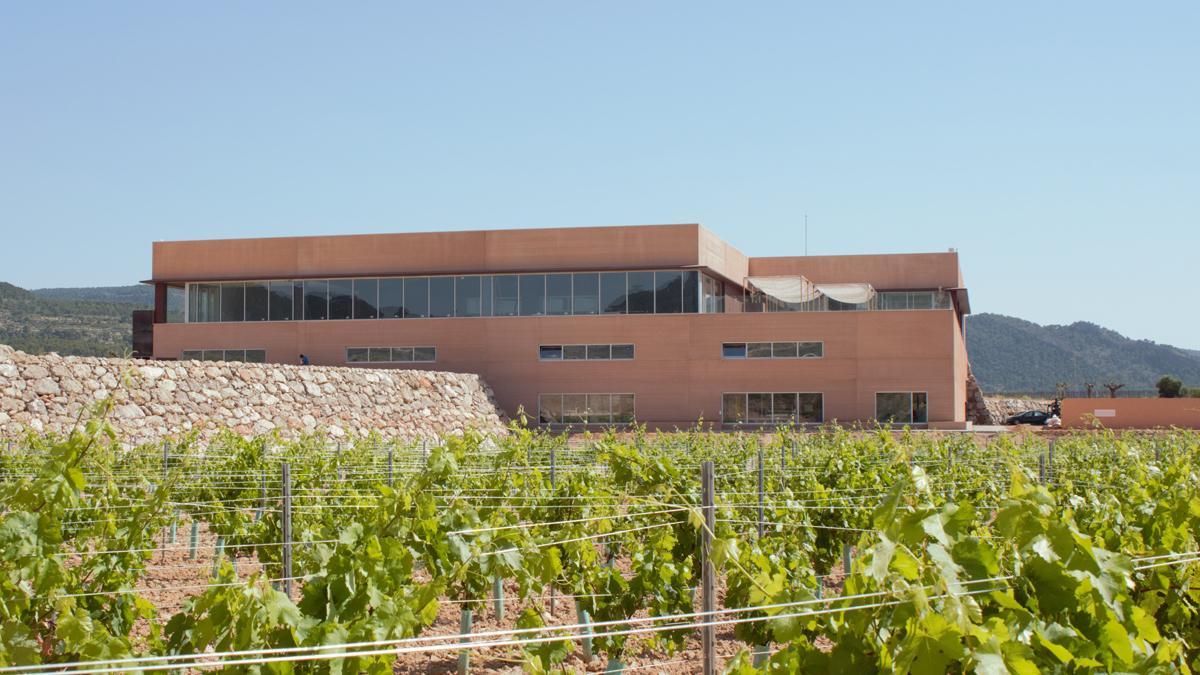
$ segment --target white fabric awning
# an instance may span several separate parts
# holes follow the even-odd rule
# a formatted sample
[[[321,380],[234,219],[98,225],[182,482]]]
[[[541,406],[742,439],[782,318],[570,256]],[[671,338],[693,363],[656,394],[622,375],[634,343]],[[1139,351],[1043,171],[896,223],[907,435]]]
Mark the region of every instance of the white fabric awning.
[[[817,299],[820,294],[815,285],[802,276],[772,276],[770,277],[750,277],[746,279],[748,283],[765,294],[785,303],[803,303]]]
[[[848,304],[861,304],[869,302],[875,295],[875,291],[870,283],[838,283],[836,284],[818,284],[814,286],[818,292],[834,300]]]

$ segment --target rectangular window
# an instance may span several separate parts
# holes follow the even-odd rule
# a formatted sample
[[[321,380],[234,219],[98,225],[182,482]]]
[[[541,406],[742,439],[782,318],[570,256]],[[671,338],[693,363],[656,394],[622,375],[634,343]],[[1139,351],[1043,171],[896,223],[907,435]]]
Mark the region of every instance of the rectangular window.
[[[660,271],[654,273],[655,283],[655,312],[660,314],[675,313],[681,313],[683,305],[683,273],[676,271]]]
[[[245,359],[245,350],[224,350],[223,360],[229,362],[243,362]]]
[[[752,393],[724,393],[722,399],[722,422],[730,424],[740,423],[751,424],[775,424],[779,425],[800,424],[820,424],[823,420],[823,396],[819,393]]]
[[[541,316],[545,314],[545,275],[520,275],[519,280],[519,293],[520,297],[519,312],[520,316]]]
[[[378,314],[380,318],[403,318],[403,279],[397,278],[379,280],[379,287]]]
[[[909,294],[909,302],[910,308],[915,310],[924,309],[933,309],[934,305],[933,292],[914,292]]]
[[[794,342],[777,342],[772,344],[772,358],[798,358],[798,345]]]
[[[397,362],[412,362],[414,359],[414,348],[410,347],[393,347],[391,350],[392,358]]]
[[[304,310],[305,298],[303,281],[293,281],[293,303],[292,320],[302,320],[304,317]]]
[[[823,422],[823,395],[819,393],[798,393],[798,408],[797,423],[818,424]]]
[[[430,277],[429,282],[429,317],[438,318],[450,317],[454,316],[455,303],[454,296],[454,277]]]
[[[490,276],[481,276],[481,316],[489,317],[493,314],[492,310],[493,294],[493,278]]]
[[[546,279],[546,315],[570,315],[572,307],[572,274],[547,274]]]
[[[685,313],[699,313],[699,308],[700,295],[699,286],[699,273],[695,271],[685,271],[683,274],[683,304],[682,311]]]
[[[217,349],[219,350],[203,350],[203,361],[222,361],[224,358],[224,350]]]
[[[880,423],[903,424],[917,423],[922,424],[927,423],[927,394],[923,392],[882,392],[876,394],[876,418]]]
[[[518,316],[519,285],[517,276],[513,275],[493,276],[494,292],[494,316]]]
[[[882,292],[877,294],[877,307],[881,310],[903,310],[907,309],[908,294],[900,292]]]
[[[373,319],[378,318],[378,301],[379,279],[355,279],[353,285],[354,296],[353,319]]]
[[[288,321],[293,320],[293,282],[269,282],[269,321]]]
[[[630,344],[615,344],[611,346],[611,358],[614,360],[629,360],[634,359],[634,345]]]
[[[628,305],[627,298],[627,274],[622,272],[604,273],[600,275],[600,305],[604,314],[623,314],[627,312]]]
[[[391,348],[380,348],[372,347],[368,349],[369,355],[369,361],[373,363],[383,363],[392,362]]]
[[[746,403],[747,398],[745,393],[725,393],[722,398],[722,421],[725,423],[740,423],[746,421],[747,408]]]
[[[797,412],[797,394],[793,393],[774,393],[772,396],[772,421],[779,423],[795,423]]]
[[[259,349],[210,349],[208,350],[184,350],[181,356],[182,360],[192,360],[265,363],[265,350]]]
[[[600,282],[598,273],[582,273],[573,275],[573,315],[594,315],[599,313],[599,290]]]
[[[773,353],[772,343],[756,343],[747,343],[747,354],[748,358],[771,358]]]
[[[772,402],[772,394],[768,393],[747,393],[747,421],[760,422],[767,422],[771,420]]]
[[[245,351],[245,361],[251,363],[265,363],[266,359],[266,354],[265,350],[259,349],[249,349]]]
[[[586,352],[588,360],[609,360],[611,357],[611,346],[606,344],[598,344],[594,345],[588,345]]]
[[[587,422],[587,398],[585,394],[564,394],[563,399],[562,422],[569,424],[583,424]]]
[[[823,342],[798,342],[798,358],[823,358]]]
[[[404,279],[404,318],[423,318],[429,316],[429,279],[425,277],[414,277]]]
[[[397,363],[430,362],[435,360],[436,349],[432,347],[352,347],[346,349],[346,362],[351,363]]]
[[[746,358],[747,354],[747,348],[745,343],[726,343],[722,345],[722,354],[724,358]]]
[[[245,321],[264,321],[268,320],[269,295],[268,284],[264,282],[254,282],[245,284]]]
[[[587,394],[587,422],[591,424],[608,424],[612,422],[611,398],[611,394]]]
[[[221,322],[240,322],[244,320],[244,283],[221,284]]]
[[[654,313],[655,292],[654,283],[655,272],[629,272],[627,276],[627,313],[632,314],[647,314]]]
[[[562,394],[541,394],[539,397],[539,422],[543,424],[556,424],[561,423],[562,417]]]
[[[563,360],[563,346],[545,345],[541,345],[539,351],[539,358],[542,360]]]
[[[705,313],[724,313],[724,289],[723,282],[707,275],[702,275],[702,306],[701,311]]]
[[[347,362],[352,363],[361,363],[369,361],[369,348],[347,348]]]
[[[203,360],[203,351],[199,350],[184,350],[181,355],[181,360]]]
[[[636,403],[634,394],[612,394],[613,423],[620,424],[633,424],[636,420]]]
[[[567,345],[563,347],[563,358],[566,360],[586,360],[587,356],[587,350],[586,345]]]
[[[462,317],[477,317],[482,315],[481,298],[481,285],[479,276],[460,276],[455,279],[455,316]]]
[[[434,362],[436,359],[436,349],[433,347],[413,347],[413,362]]]
[[[354,295],[353,280],[349,279],[329,280],[329,318],[336,320],[345,320],[353,318],[353,299]]]
[[[303,282],[304,296],[304,320],[323,320],[328,318],[328,282],[324,280],[311,280]]]

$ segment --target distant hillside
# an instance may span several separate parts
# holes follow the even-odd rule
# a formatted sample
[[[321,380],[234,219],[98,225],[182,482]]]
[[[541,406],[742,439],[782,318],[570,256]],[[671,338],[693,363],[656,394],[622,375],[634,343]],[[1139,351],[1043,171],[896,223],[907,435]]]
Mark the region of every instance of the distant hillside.
[[[1106,382],[1121,382],[1131,389],[1151,389],[1163,374],[1173,375],[1189,385],[1200,386],[1200,352],[1125,337],[1114,331],[1086,322],[1079,322],[1065,326],[1057,325],[1043,326],[1017,318],[988,313],[969,316],[967,320],[967,341],[972,369],[985,392],[1054,391],[1056,382],[1067,382],[1073,390],[1081,390],[1083,381],[1092,382],[1099,386]]]
[[[107,287],[53,288],[33,289],[31,292],[43,298],[59,300],[78,300],[114,303],[132,304],[144,308],[151,308],[154,302],[153,295],[153,287],[143,284],[138,285]]]
[[[131,349],[131,312],[145,306],[142,302],[137,304],[83,300],[51,299],[0,281],[0,344],[7,344],[28,353],[39,354],[53,351],[65,355],[122,355]],[[92,289],[59,289],[87,291]]]

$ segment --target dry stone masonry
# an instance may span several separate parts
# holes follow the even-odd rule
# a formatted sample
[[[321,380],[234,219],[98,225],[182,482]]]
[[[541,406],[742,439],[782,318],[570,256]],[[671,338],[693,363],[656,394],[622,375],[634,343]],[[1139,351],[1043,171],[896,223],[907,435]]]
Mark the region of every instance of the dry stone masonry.
[[[16,437],[28,431],[66,433],[76,422],[82,409],[111,396],[115,406],[110,418],[125,443],[141,443],[196,430],[206,439],[227,428],[246,436],[278,431],[285,439],[321,431],[335,438],[360,437],[377,430],[384,438],[434,437],[460,433],[470,428],[486,433],[503,431],[505,421],[489,387],[478,375],[442,372],[193,361],[172,362],[50,355],[33,356],[0,344],[0,437]]]

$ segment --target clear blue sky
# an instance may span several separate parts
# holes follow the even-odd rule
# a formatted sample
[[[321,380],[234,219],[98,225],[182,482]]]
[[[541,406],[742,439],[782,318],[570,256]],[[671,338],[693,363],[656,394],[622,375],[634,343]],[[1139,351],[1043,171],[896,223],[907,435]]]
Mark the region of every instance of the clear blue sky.
[[[751,255],[803,253],[803,213],[810,215],[812,254],[960,250],[975,311],[1001,312],[1043,322],[1093,321],[1133,336],[1200,349],[1197,254],[1200,249],[1200,2],[873,3],[521,2],[345,3],[92,3],[10,2],[0,5],[0,279],[26,287],[127,284],[148,276],[151,239],[679,222],[701,222]]]

